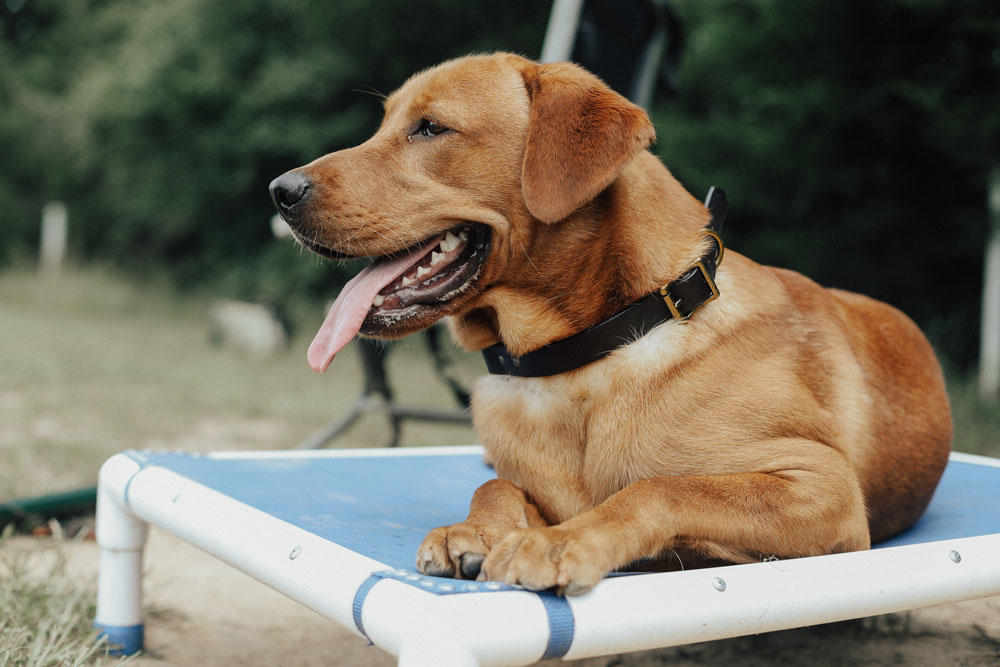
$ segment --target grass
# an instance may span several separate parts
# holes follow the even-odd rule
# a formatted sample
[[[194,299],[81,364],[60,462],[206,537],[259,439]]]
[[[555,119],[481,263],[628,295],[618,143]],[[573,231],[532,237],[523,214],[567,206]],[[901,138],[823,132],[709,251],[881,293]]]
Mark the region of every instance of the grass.
[[[92,627],[96,584],[92,579],[82,580],[69,574],[59,540],[45,553],[23,550],[10,554],[10,529],[0,539],[0,550],[4,556],[0,563],[0,667],[73,667],[87,665],[123,664],[129,660],[110,658],[106,655],[107,644]]]
[[[128,448],[201,450],[291,448],[332,418],[348,412],[361,388],[359,364],[350,345],[323,376],[313,373],[305,364],[305,350],[322,314],[307,322],[286,353],[260,361],[210,344],[206,320],[209,298],[179,295],[157,285],[141,285],[115,277],[107,271],[77,269],[47,282],[28,272],[0,272],[0,456],[0,499],[41,494],[94,484],[100,464],[113,453]],[[419,337],[398,344],[389,357],[390,379],[401,403],[448,408],[454,405],[446,389],[433,377]],[[474,430],[464,426],[406,423],[402,445],[474,443]],[[389,431],[379,415],[368,416],[336,442],[336,446],[373,446],[384,441]],[[470,381],[480,360],[468,355],[459,358],[459,372]]]
[[[970,375],[963,377],[950,377],[949,382],[949,393],[955,427],[954,449],[958,451],[1000,457],[1000,401],[988,403],[979,398],[975,375]]]

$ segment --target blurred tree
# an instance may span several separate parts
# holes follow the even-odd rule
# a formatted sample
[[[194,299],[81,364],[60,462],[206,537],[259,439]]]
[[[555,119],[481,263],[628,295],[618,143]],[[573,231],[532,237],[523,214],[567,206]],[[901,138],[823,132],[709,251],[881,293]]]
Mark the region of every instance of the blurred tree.
[[[0,58],[12,64],[0,77],[0,150],[18,159],[0,172],[0,206],[19,198],[18,206],[4,209],[22,244],[33,243],[41,201],[57,194],[70,203],[74,248],[84,257],[103,257],[134,268],[164,263],[181,283],[221,282],[243,296],[276,297],[290,290],[319,290],[333,278],[327,262],[303,261],[291,242],[280,247],[270,236],[267,183],[281,172],[334,150],[358,143],[374,130],[381,117],[381,93],[389,93],[416,70],[469,52],[505,49],[534,54],[540,46],[549,7],[527,0],[488,4],[435,0],[417,6],[401,0],[323,2],[319,0],[248,0],[235,4],[204,0],[30,0],[16,11],[3,13]],[[18,21],[33,24],[30,34],[13,30]]]
[[[953,361],[968,366],[976,357],[982,252],[987,231],[986,184],[991,165],[1000,153],[1000,6],[993,0],[800,0],[794,3],[772,0],[676,0],[675,5],[689,31],[678,96],[656,114],[659,153],[678,176],[697,194],[714,184],[725,188],[732,205],[727,235],[730,245],[759,261],[797,269],[821,283],[859,291],[890,302],[914,317]]]
[[[60,133],[51,130],[59,125],[60,111],[66,107],[63,101],[72,69],[72,59],[64,66],[59,65],[66,48],[63,35],[53,40],[33,40],[34,36],[54,34],[53,25],[60,22],[60,15],[69,23],[75,15],[70,6],[59,8],[53,3],[34,3],[28,8],[23,0],[11,0],[0,5],[0,99],[0,221],[2,228],[0,247],[0,263],[37,253],[41,210],[45,201],[63,192],[71,173],[65,162],[66,147]],[[28,47],[28,43],[39,45],[38,50]]]

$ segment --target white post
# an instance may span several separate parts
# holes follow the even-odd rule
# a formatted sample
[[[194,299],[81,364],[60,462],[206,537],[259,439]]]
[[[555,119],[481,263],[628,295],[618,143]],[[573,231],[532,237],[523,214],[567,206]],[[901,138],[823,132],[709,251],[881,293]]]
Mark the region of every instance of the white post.
[[[60,274],[67,247],[68,214],[66,205],[60,201],[50,201],[43,206],[42,217],[40,252],[40,273],[45,276],[56,277]]]
[[[284,240],[290,238],[292,235],[292,230],[286,221],[279,215],[275,213],[270,220],[270,225],[273,236],[279,240]]]
[[[979,382],[979,393],[982,399],[995,402],[1000,396],[1000,164],[993,169],[990,179],[988,201],[990,216],[990,223],[984,261],[984,277],[982,297]]]
[[[571,56],[583,3],[583,0],[555,0],[551,10],[540,58],[540,62],[544,63],[568,61]]]

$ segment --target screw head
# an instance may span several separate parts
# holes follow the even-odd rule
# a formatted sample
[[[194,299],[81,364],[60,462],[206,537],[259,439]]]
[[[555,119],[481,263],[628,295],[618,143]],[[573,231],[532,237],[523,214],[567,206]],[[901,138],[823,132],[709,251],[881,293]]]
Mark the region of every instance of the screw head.
[[[300,546],[295,546],[289,554],[289,560],[293,560],[299,556],[302,550]]]
[[[949,553],[950,558],[953,562],[957,563],[961,562],[962,558],[960,553],[952,549]]]
[[[725,591],[727,586],[725,580],[719,577],[713,577],[712,584],[715,589],[721,592]]]

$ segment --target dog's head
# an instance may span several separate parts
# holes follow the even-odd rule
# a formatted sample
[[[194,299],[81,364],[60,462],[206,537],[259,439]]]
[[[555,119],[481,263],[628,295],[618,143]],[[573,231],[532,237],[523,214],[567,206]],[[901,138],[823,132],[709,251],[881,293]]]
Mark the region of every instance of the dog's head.
[[[276,206],[304,247],[329,258],[374,257],[374,262],[345,286],[310,350],[310,365],[321,371],[356,333],[393,339],[419,330],[448,315],[461,315],[501,335],[490,292],[520,283],[526,271],[556,275],[554,250],[564,257],[586,241],[586,234],[560,223],[596,198],[654,138],[654,130],[643,110],[619,95],[583,69],[568,63],[542,65],[508,54],[461,58],[415,75],[385,101],[385,116],[376,134],[357,147],[333,153],[275,179],[269,187]],[[489,344],[490,333],[465,340],[472,347]]]

